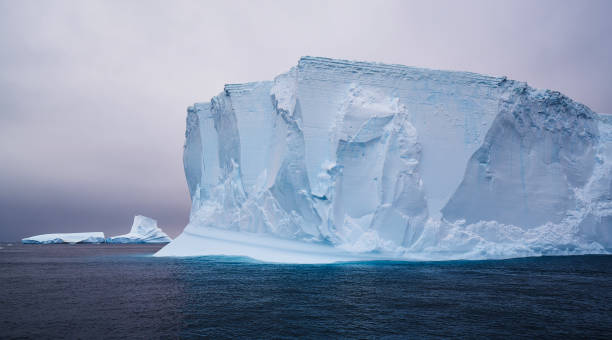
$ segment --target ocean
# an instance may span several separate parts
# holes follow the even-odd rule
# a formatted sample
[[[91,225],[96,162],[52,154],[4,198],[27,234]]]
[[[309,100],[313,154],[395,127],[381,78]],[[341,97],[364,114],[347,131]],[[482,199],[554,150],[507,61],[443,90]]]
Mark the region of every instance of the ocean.
[[[161,245],[27,245],[1,243],[0,248],[0,338],[82,338],[214,338],[478,338],[507,337],[518,338],[612,338],[612,255],[526,258],[505,260],[430,262],[367,262],[324,265],[296,265],[259,263],[245,258],[221,257],[178,258],[152,258]]]

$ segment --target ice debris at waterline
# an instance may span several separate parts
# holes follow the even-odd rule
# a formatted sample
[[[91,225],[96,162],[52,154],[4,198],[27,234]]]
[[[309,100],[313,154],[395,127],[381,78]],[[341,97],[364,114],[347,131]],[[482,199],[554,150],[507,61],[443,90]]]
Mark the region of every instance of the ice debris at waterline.
[[[606,253],[612,246],[612,116],[597,114],[556,91],[533,89],[523,82],[465,72],[440,71],[401,66],[310,57],[303,57],[295,67],[271,81],[226,85],[224,91],[207,103],[197,103],[188,109],[184,164],[192,204],[190,221],[182,234],[155,255],[159,256],[240,255],[266,261],[289,262],[331,262],[341,260],[389,258],[420,260],[505,258],[519,256]]]
[[[27,244],[53,244],[68,243],[72,244],[83,243],[105,243],[105,237],[103,232],[84,232],[82,233],[62,233],[44,234],[30,237],[22,239],[22,243]]]
[[[106,241],[109,243],[167,243],[173,240],[157,226],[157,221],[151,218],[137,214],[134,218],[133,224],[131,228],[130,233],[113,237],[109,237]]]

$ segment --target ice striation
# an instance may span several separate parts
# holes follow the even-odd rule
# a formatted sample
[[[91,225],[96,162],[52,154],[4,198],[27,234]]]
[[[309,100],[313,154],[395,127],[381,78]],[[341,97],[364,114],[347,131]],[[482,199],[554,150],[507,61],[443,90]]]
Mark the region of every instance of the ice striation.
[[[72,244],[83,243],[105,243],[105,237],[103,232],[84,232],[82,233],[60,233],[46,234],[38,235],[22,239],[22,243],[27,244],[55,244],[68,243]]]
[[[157,226],[157,221],[148,217],[140,215],[136,215],[134,218],[133,224],[131,228],[130,233],[113,237],[109,237],[106,241],[108,243],[167,243],[173,240]]]
[[[612,117],[599,114],[557,92],[533,89],[522,82],[464,72],[439,71],[394,65],[305,57],[295,67],[271,81],[226,85],[224,91],[207,103],[198,103],[188,109],[184,164],[192,205],[189,224],[178,238],[158,252],[156,256],[245,255],[263,261],[315,263],[387,258],[415,260],[479,259],[558,254],[606,253],[612,246]]]

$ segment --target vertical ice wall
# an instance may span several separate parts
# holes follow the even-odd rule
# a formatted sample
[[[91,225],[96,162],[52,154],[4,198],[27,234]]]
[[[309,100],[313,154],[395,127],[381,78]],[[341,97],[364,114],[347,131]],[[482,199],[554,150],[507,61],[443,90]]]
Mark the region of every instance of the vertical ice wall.
[[[558,223],[576,206],[575,190],[584,186],[591,177],[595,161],[595,148],[599,138],[597,115],[584,106],[574,102],[557,92],[535,90],[522,86],[513,89],[500,103],[500,111],[483,144],[474,154],[468,163],[463,182],[443,210],[444,217],[450,220],[465,219],[467,223],[492,220],[524,227],[535,227],[549,222]]]
[[[201,135],[200,115],[209,111],[209,104],[197,104],[187,109],[187,114],[185,138],[185,142],[183,156],[183,161],[187,184],[192,201],[199,199],[194,196],[200,194],[195,192],[203,185],[202,180],[204,176],[202,176],[203,166],[203,158],[204,154],[203,149],[204,145],[209,146],[211,142],[203,143]],[[211,176],[205,176],[207,178]]]
[[[272,82],[259,82],[244,84],[230,84],[225,86],[225,95],[231,100],[233,111],[235,116],[240,148],[240,158],[239,163],[243,186],[247,194],[254,194],[257,190],[257,181],[265,176],[273,145],[273,134],[275,113],[269,98]]]
[[[593,175],[584,187],[584,189],[577,192],[578,198],[581,203],[579,207],[584,213],[584,217],[579,226],[580,233],[588,240],[597,242],[608,248],[612,248],[612,115],[606,114],[601,114],[597,117],[599,122],[599,143],[596,144],[595,150],[596,154]]]
[[[303,57],[298,64],[298,83],[297,96],[300,100],[304,114],[304,132],[307,141],[306,158],[309,175],[313,188],[317,188],[320,165],[327,160],[333,160],[335,151],[328,143],[328,134],[338,112],[352,86],[374,88],[390,98],[395,98],[406,107],[407,120],[417,129],[422,150],[421,168],[430,214],[436,216],[462,180],[465,165],[472,154],[482,143],[483,139],[498,111],[499,98],[509,85],[505,78],[490,77],[471,73],[427,70],[397,65],[389,65],[311,57]],[[448,164],[458,165],[449,168]]]

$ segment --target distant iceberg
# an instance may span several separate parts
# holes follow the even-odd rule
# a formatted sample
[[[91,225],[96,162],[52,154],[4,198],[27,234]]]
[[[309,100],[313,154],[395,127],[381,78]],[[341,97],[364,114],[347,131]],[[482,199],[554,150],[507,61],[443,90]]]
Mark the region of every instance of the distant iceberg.
[[[507,258],[525,256],[606,253],[612,248],[612,118],[598,114],[556,91],[533,89],[523,82],[472,73],[432,70],[403,66],[308,57],[301,58],[296,67],[270,81],[226,85],[223,92],[208,102],[188,107],[183,162],[192,204],[189,224],[178,238],[158,252],[155,256],[240,255],[273,262],[326,262],[367,258],[389,258],[423,260]]]
[[[83,243],[105,243],[105,237],[103,232],[85,232],[83,233],[64,233],[44,234],[30,237],[22,239],[22,243],[27,244],[55,244],[68,243],[72,244]]]
[[[157,226],[157,221],[151,218],[137,214],[134,218],[133,224],[131,228],[130,233],[113,237],[109,237],[106,241],[109,243],[167,243],[173,240]]]

